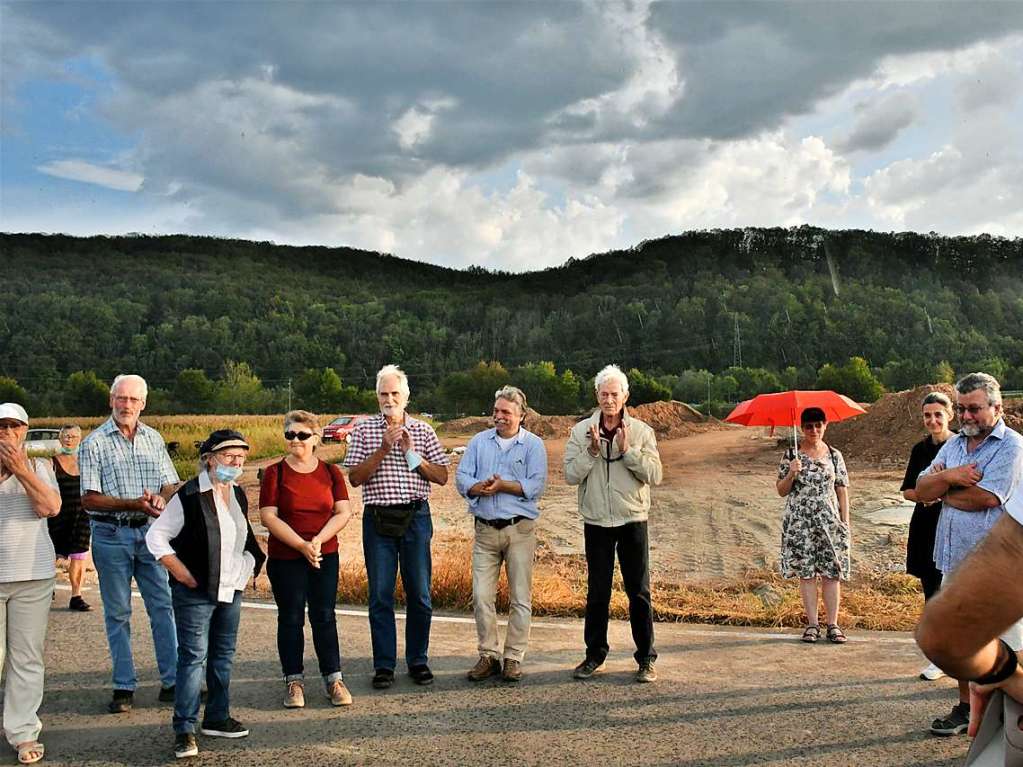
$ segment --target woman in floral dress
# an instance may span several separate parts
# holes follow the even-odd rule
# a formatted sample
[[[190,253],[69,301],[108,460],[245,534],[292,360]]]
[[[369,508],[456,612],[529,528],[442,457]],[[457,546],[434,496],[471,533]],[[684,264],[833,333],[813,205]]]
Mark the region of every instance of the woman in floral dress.
[[[841,580],[850,578],[850,544],[848,474],[842,454],[825,443],[826,417],[820,408],[806,408],[801,415],[802,443],[797,455],[787,454],[779,466],[777,488],[779,494],[787,499],[782,529],[781,568],[783,577],[800,579],[800,589],[808,624],[801,639],[806,642],[816,642],[820,636],[817,578],[821,580],[826,613],[826,636],[830,642],[845,643],[846,636],[838,625]]]

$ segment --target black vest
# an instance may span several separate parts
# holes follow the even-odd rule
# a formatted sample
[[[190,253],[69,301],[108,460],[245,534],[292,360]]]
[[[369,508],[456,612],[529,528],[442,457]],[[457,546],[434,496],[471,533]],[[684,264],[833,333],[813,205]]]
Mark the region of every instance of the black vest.
[[[176,554],[196,580],[198,591],[204,591],[212,602],[217,603],[220,583],[220,548],[221,544],[220,527],[212,491],[200,492],[197,476],[184,484],[177,492],[183,508],[184,524],[179,534],[169,542]],[[256,540],[247,516],[248,506],[246,494],[241,487],[235,486],[234,491],[242,513],[246,521],[246,539],[244,550],[252,554],[255,560],[254,576],[259,573],[266,558]]]

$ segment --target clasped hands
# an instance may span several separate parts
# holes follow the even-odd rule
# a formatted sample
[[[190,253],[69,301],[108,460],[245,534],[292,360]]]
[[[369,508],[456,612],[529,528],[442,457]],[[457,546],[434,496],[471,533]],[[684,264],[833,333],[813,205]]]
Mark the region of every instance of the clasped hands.
[[[474,496],[490,497],[502,492],[507,492],[504,482],[499,474],[494,474],[492,477],[478,482],[469,488],[469,495]]]
[[[628,429],[624,418],[615,432],[614,440],[618,447],[620,453],[624,454],[629,448],[629,440]],[[594,424],[589,429],[590,444],[588,450],[591,455],[596,456],[600,454],[600,443],[601,439],[598,426]]]
[[[158,518],[162,513],[166,506],[166,500],[159,494],[146,489],[141,497],[136,500],[137,509],[154,518]]]

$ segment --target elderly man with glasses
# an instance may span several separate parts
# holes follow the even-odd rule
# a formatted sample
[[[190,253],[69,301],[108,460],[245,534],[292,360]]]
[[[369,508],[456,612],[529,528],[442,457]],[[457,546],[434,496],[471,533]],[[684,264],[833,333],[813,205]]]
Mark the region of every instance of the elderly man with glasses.
[[[494,428],[475,435],[469,443],[456,471],[457,489],[467,499],[469,512],[474,516],[474,541],[472,562],[474,611],[478,636],[479,660],[466,676],[471,681],[481,681],[499,673],[506,682],[519,682],[522,676],[521,667],[528,642],[531,618],[531,588],[536,539],[536,521],[539,515],[538,502],[546,484],[547,470],[546,450],[541,439],[521,426],[527,405],[524,393],[516,387],[506,386],[496,392],[493,410]],[[502,562],[505,567],[509,588],[509,617],[503,653],[499,641],[495,601]]]
[[[1002,517],[1007,502],[1023,491],[1023,437],[1005,424],[1002,412],[1002,398],[998,380],[984,373],[971,373],[956,383],[957,403],[955,409],[961,425],[960,432],[945,442],[930,466],[920,474],[916,488],[918,499],[925,504],[942,499],[934,552],[935,566],[941,571],[944,583]],[[945,736],[965,733],[970,719],[969,685],[967,680],[959,680],[959,703],[947,716],[935,719],[930,728],[932,734]],[[1016,651],[1023,649],[1023,620],[1012,625],[1001,638]]]
[[[113,697],[107,709],[112,713],[130,712],[137,683],[131,643],[131,580],[135,579],[148,613],[161,682],[159,701],[173,703],[177,655],[177,640],[168,574],[147,548],[145,538],[151,521],[160,516],[180,480],[160,434],[138,420],[145,407],[148,390],[145,380],[138,375],[121,375],[113,380],[110,393],[111,417],[87,436],[79,448],[82,506],[91,514],[93,557],[99,581],[108,643],[112,659]]]
[[[399,566],[406,597],[405,655],[410,677],[416,684],[429,685],[435,679],[428,665],[429,636],[432,619],[431,585],[432,565],[430,546],[433,530],[429,501],[431,483],[444,486],[448,479],[448,459],[431,425],[406,414],[410,393],[407,375],[396,366],[387,364],[377,373],[376,390],[381,413],[358,424],[351,433],[344,465],[350,469],[350,484],[362,487],[363,513],[363,545],[369,592],[369,615],[374,665],[373,688],[385,689],[393,685],[397,654],[394,601],[397,574]]]

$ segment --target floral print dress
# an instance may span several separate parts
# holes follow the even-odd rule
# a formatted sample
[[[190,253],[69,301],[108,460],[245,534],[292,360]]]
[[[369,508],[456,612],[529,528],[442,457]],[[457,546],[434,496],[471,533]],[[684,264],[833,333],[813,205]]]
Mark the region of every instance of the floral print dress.
[[[848,474],[842,453],[829,447],[830,454],[822,460],[817,460],[800,451],[798,456],[803,466],[786,498],[785,513],[782,526],[781,571],[784,577],[812,578],[818,575],[834,579],[848,579],[850,574],[850,558],[849,527],[840,520],[836,486],[848,487]],[[790,458],[783,457],[778,469],[778,480],[788,475]]]

